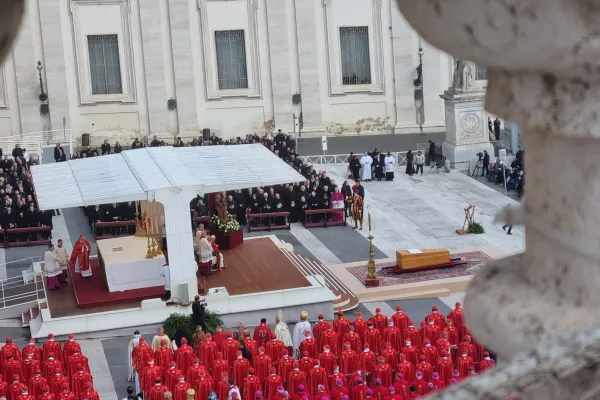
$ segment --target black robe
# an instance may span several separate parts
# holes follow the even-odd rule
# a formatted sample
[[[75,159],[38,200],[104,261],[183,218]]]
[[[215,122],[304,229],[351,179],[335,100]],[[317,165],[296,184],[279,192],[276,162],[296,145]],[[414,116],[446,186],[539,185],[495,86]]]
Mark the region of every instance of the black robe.
[[[282,198],[277,199],[276,197],[273,202],[273,212],[284,212],[286,211],[286,207],[284,202]],[[276,217],[275,216],[274,221],[276,225],[284,225],[286,224],[285,219],[285,217]]]

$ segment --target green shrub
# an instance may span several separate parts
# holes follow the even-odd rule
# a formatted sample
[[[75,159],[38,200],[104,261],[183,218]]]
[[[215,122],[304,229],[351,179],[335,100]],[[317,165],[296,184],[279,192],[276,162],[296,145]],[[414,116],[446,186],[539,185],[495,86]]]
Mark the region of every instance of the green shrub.
[[[485,230],[481,224],[477,222],[470,222],[468,226],[468,233],[473,234],[481,234],[485,233]]]
[[[173,338],[178,328],[182,327],[186,333],[186,337],[190,342],[196,328],[191,315],[177,313],[173,313],[164,321],[163,326],[166,334],[171,338]],[[217,326],[223,325],[223,323],[218,312],[211,311],[207,309],[205,312],[205,321],[206,331],[209,333],[214,334]]]

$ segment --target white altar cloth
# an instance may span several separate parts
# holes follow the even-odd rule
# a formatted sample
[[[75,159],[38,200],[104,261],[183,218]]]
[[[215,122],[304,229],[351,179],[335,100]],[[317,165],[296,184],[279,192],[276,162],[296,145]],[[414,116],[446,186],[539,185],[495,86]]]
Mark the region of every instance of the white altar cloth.
[[[165,259],[164,255],[157,256],[151,259],[146,259],[147,247],[147,239],[142,237],[128,236],[97,241],[98,251],[104,266],[107,284],[110,292],[124,291],[129,290],[160,286],[164,286],[164,279],[160,274],[161,268],[165,263]]]

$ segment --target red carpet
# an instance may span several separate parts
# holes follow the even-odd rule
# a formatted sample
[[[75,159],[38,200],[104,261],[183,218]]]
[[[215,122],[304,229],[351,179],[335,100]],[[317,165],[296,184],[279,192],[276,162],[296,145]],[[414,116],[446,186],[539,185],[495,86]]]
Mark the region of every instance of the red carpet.
[[[109,292],[102,269],[99,265],[99,260],[94,258],[90,260],[92,272],[92,277],[88,278],[82,278],[79,273],[75,273],[73,267],[69,266],[69,274],[74,290],[77,303],[79,308],[93,307],[101,305],[124,303],[139,301],[151,298],[156,298],[162,296],[165,291],[163,286],[132,290],[120,292]]]

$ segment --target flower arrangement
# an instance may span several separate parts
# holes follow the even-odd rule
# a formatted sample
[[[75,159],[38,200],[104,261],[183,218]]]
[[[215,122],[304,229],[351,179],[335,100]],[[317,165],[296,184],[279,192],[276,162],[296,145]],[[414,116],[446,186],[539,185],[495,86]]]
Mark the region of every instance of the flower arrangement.
[[[221,232],[225,234],[225,235],[229,235],[234,233],[240,230],[240,225],[238,221],[232,218],[232,216],[228,213],[226,222],[221,221],[218,215],[213,215],[211,219],[211,225]]]

